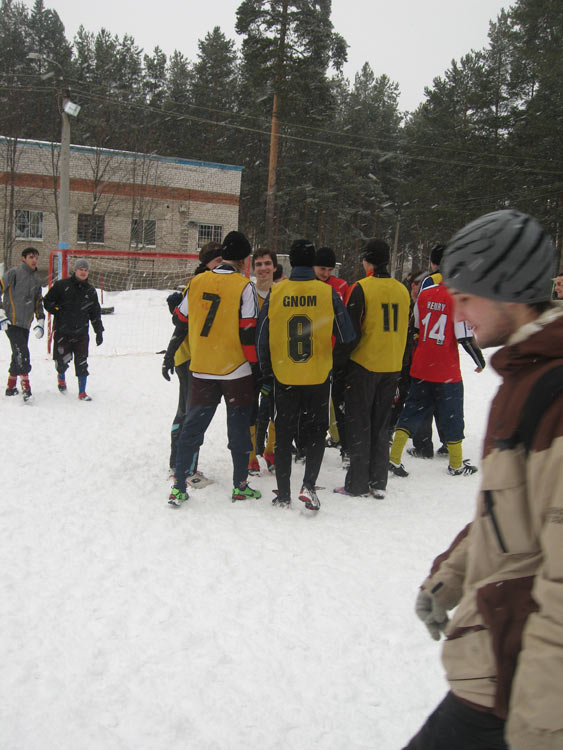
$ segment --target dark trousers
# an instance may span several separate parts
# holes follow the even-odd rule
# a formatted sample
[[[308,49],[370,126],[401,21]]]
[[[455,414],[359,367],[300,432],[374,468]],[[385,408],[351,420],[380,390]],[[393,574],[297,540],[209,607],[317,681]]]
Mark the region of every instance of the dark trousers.
[[[175,371],[179,382],[179,396],[177,410],[171,428],[171,449],[169,467],[174,468],[176,464],[177,446],[182,427],[187,413],[192,376],[192,374],[189,369],[189,360],[175,367]]]
[[[509,750],[504,738],[505,721],[491,714],[474,709],[462,702],[450,692],[429,717],[424,725],[403,750]]]
[[[222,396],[226,402],[227,419],[228,447],[230,449],[233,463],[233,483],[235,487],[245,480],[248,474],[248,457],[251,450],[250,427],[254,398],[254,385],[252,375],[232,380],[210,380],[193,377],[187,414],[178,440],[175,477],[177,481],[175,485],[181,492],[186,490],[186,471],[191,471],[204,439],[205,433],[215,413]]]
[[[424,424],[426,419],[436,410],[439,415],[440,425],[444,442],[454,442],[461,441],[464,436],[463,397],[463,382],[436,383],[428,381],[413,379],[409,393],[397,424],[397,429],[403,429],[413,436]]]
[[[62,376],[66,371],[74,356],[74,362],[75,372],[77,377],[84,377],[88,375],[87,361],[89,346],[89,337],[88,332],[79,336],[70,336],[58,333],[55,329],[53,341],[53,359],[55,362],[57,372]]]
[[[267,394],[261,393],[258,408],[256,422],[256,431],[255,435],[256,451],[256,455],[263,455],[266,439],[266,435],[270,421],[273,417],[274,413],[273,402],[273,392]]]
[[[439,415],[437,408],[435,408],[434,413],[430,412],[421,428],[416,433],[412,435],[412,441],[415,448],[425,457],[432,458],[434,454],[433,435],[432,422],[435,420],[438,433],[441,443],[445,442],[442,436],[443,434],[440,426]]]
[[[325,450],[325,438],[329,423],[330,385],[330,377],[324,383],[317,385],[307,385],[293,386],[285,385],[276,380],[274,386],[276,439],[275,440],[275,467],[279,498],[289,499],[291,495],[290,484],[292,461],[291,446],[299,424],[300,434],[304,441],[303,446],[306,461],[303,485],[313,490],[317,480]]]
[[[346,379],[346,368],[342,367],[338,367],[333,369],[332,395],[332,399],[337,427],[341,446],[341,453],[347,453],[345,407]]]
[[[12,354],[9,370],[9,374],[13,376],[28,374],[31,369],[29,347],[28,348],[29,330],[25,328],[13,325],[7,327],[6,333],[10,342]]]
[[[367,494],[370,487],[383,490],[387,487],[389,455],[389,426],[393,401],[395,395],[399,373],[374,373],[351,361],[348,368],[346,382],[347,386],[345,407],[346,413],[346,434],[350,464],[345,481],[345,489],[353,495]]]

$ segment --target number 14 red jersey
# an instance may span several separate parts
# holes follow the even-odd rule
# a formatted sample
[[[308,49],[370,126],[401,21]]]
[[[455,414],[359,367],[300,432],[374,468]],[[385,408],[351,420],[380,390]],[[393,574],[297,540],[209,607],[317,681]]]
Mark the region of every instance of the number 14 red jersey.
[[[414,310],[415,327],[419,330],[419,336],[410,371],[411,377],[432,382],[460,382],[461,376],[457,340],[469,336],[464,322],[455,322],[454,318],[452,297],[442,283],[423,290],[419,295]]]

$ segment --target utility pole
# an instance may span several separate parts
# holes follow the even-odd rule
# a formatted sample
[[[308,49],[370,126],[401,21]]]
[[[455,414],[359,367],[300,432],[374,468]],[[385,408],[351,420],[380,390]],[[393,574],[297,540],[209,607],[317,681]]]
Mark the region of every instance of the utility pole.
[[[289,0],[283,0],[280,33],[276,65],[276,74],[274,84],[274,92],[272,112],[271,133],[269,157],[268,185],[266,205],[266,230],[267,246],[275,251],[274,238],[274,225],[275,203],[277,184],[277,168],[279,141],[279,126],[280,92],[284,77],[284,64]]]
[[[398,245],[399,241],[400,221],[400,213],[397,213],[397,217],[395,231],[393,248],[392,255],[391,273],[394,278],[397,271],[398,261]]]
[[[65,249],[69,247],[70,185],[70,145],[71,139],[70,116],[77,117],[80,111],[80,106],[72,102],[68,91],[64,85],[60,88],[61,133],[59,169],[59,198],[58,202],[59,236],[58,249]],[[41,53],[31,52],[26,57],[47,62],[58,67],[60,72],[61,85],[64,80],[64,71],[62,65]],[[43,80],[51,77],[55,74],[51,71],[40,75]]]
[[[63,95],[62,99],[61,116],[62,121],[61,140],[61,148],[59,166],[59,177],[60,181],[59,196],[59,241],[58,245],[59,249],[67,249],[69,246],[69,224],[70,202],[70,117],[64,109],[66,102],[70,100]]]

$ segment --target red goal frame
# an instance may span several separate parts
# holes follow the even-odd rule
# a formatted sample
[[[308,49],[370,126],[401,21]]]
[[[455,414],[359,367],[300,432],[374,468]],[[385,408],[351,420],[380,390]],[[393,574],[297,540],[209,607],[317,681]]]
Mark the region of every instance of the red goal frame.
[[[55,281],[69,276],[69,256],[109,258],[125,258],[141,260],[169,259],[182,260],[199,260],[199,253],[170,252],[130,251],[73,248],[53,249],[49,256],[48,279],[49,290]],[[52,331],[52,317],[49,313],[47,331],[47,351],[51,353]]]

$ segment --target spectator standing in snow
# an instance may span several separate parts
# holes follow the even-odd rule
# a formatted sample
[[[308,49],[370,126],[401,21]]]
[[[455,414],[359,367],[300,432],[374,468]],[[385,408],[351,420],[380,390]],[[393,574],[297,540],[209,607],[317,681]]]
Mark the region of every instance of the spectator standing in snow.
[[[91,397],[85,392],[88,374],[89,324],[93,326],[97,346],[102,345],[104,329],[101,318],[101,310],[95,287],[88,282],[89,264],[86,259],[80,259],[75,262],[73,275],[55,282],[44,298],[45,309],[54,316],[53,358],[56,364],[58,389],[63,395],[67,393],[66,372],[73,357],[75,372],[78,382],[78,398],[82,401],[91,401]]]
[[[451,239],[444,254],[443,275],[455,302],[457,319],[471,323],[480,347],[502,347],[492,355],[491,364],[503,379],[491,406],[484,443],[481,484],[474,521],[460,532],[448,550],[437,558],[417,597],[416,612],[436,640],[445,634],[442,658],[451,691],[404,750],[508,750],[561,750],[563,746],[563,408],[563,311],[551,298],[555,255],[552,243],[536,220],[515,210],[501,210],[472,221]],[[447,613],[456,607],[450,622]]]
[[[22,253],[20,266],[9,269],[3,279],[3,302],[4,314],[0,314],[0,327],[5,330],[11,345],[12,355],[6,392],[6,396],[18,395],[17,378],[19,376],[24,401],[29,401],[32,395],[29,378],[31,367],[28,343],[30,327],[35,316],[36,320],[33,330],[37,338],[42,338],[44,334],[44,312],[42,302],[42,290],[37,271],[39,251],[32,247],[27,247]]]

